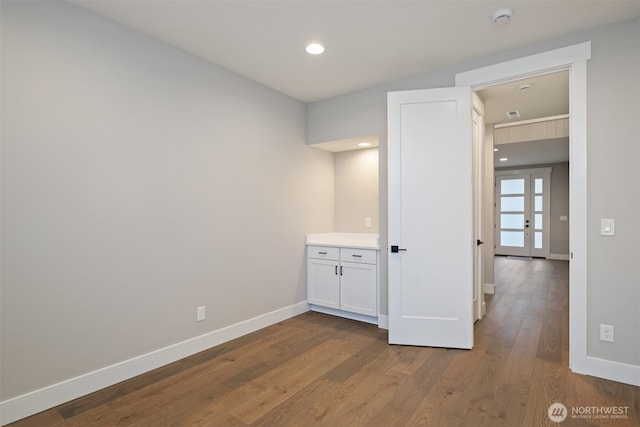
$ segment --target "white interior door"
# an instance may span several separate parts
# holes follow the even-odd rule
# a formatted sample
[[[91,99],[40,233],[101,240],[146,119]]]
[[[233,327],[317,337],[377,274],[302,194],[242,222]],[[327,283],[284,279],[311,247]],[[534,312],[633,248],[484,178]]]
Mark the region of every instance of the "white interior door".
[[[395,344],[417,345],[468,349],[473,346],[473,252],[476,244],[473,228],[472,123],[471,90],[467,86],[426,90],[392,92],[388,94],[388,169],[389,273],[389,343]]]

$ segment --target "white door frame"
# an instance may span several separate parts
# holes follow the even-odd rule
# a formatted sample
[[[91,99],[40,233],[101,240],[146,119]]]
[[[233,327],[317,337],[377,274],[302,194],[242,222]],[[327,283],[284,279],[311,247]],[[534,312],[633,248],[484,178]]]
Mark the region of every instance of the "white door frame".
[[[484,251],[482,246],[483,242],[483,212],[482,205],[484,197],[484,182],[483,178],[485,173],[484,161],[485,111],[485,107],[484,103],[475,92],[472,92],[473,141],[473,152],[472,156],[473,160],[473,199],[474,219],[473,230],[476,243],[473,250],[474,254],[473,309],[473,316],[474,322],[482,319],[485,313],[486,308],[483,287],[483,277]]]
[[[467,86],[476,89],[525,78],[569,69],[570,89],[570,245],[571,254],[569,288],[569,367],[574,372],[588,375],[587,344],[587,165],[587,72],[586,61],[591,58],[591,41],[582,43],[478,69],[456,74],[456,86]]]

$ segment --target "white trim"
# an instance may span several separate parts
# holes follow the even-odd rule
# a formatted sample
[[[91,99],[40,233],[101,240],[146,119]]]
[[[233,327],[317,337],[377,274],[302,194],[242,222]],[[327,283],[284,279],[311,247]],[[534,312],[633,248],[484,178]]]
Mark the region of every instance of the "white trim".
[[[455,86],[469,86],[476,89],[510,81],[519,80],[526,77],[545,74],[566,68],[577,62],[585,61],[591,58],[591,41],[581,43],[537,54],[456,74],[455,81]]]
[[[590,375],[640,387],[640,366],[631,365],[597,358],[590,356],[586,358],[587,368]]]
[[[568,254],[559,254],[551,253],[545,258],[552,260],[556,260],[569,261],[570,259],[570,255]]]
[[[214,331],[111,365],[77,377],[73,378],[0,402],[0,425],[4,425],[26,417],[139,375],[255,331],[303,313],[309,311],[309,305],[305,301]]]
[[[570,247],[571,261],[569,265],[570,282],[569,287],[570,296],[569,301],[569,365],[572,371],[577,373],[588,374],[587,363],[587,305],[588,301],[587,292],[587,194],[588,189],[587,180],[587,69],[586,60],[591,57],[572,63],[570,78],[570,198]]]
[[[498,124],[494,124],[494,129],[497,129],[510,127],[523,125],[528,124],[540,123],[557,120],[561,119],[570,118],[570,114],[564,114],[560,115],[546,117],[512,122]]]
[[[478,89],[496,84],[568,69],[570,74],[570,186],[570,245],[572,256],[570,267],[570,292],[569,313],[570,331],[569,366],[573,372],[585,374],[590,373],[587,368],[587,200],[587,74],[586,60],[591,59],[591,41],[578,44],[486,67],[457,74],[455,78],[456,86],[466,86]]]
[[[488,294],[495,294],[495,284],[483,284],[482,290],[483,288],[483,293]]]
[[[354,313],[332,308],[310,304],[310,310],[313,311],[345,318],[353,320],[361,321],[367,323],[378,325],[378,317],[363,315],[358,313]]]
[[[378,327],[383,329],[387,329],[388,330],[389,325],[388,316],[386,315],[379,315],[378,318]]]

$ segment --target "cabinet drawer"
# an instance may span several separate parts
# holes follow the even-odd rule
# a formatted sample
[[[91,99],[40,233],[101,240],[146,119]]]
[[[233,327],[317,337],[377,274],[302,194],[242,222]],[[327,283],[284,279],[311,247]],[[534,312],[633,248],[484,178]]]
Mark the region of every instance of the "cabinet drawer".
[[[339,260],[340,258],[339,254],[341,249],[335,247],[313,246],[307,246],[307,256],[310,258],[320,259]]]
[[[376,264],[376,250],[346,248],[342,248],[340,252],[340,261],[355,262],[371,264]]]

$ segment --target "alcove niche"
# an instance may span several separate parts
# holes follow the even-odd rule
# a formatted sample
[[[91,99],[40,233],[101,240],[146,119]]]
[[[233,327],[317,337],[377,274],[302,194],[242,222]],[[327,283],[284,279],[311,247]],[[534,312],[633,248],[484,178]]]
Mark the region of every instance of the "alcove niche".
[[[313,148],[333,152],[334,176],[334,232],[361,233],[379,233],[379,139],[376,134],[358,137],[331,141],[309,145]]]

